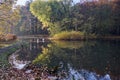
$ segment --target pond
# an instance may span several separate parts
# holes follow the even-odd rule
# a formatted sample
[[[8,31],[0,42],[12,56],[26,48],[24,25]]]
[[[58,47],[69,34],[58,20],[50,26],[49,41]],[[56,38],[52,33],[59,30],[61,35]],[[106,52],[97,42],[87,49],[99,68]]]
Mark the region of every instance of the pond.
[[[63,78],[66,80],[120,80],[120,69],[119,71],[120,65],[120,41],[105,41],[101,40],[97,41],[96,40],[92,41],[51,41],[43,39],[26,39],[21,41],[27,42],[28,45],[27,46],[23,46],[21,43],[23,49],[21,50],[23,51],[18,51],[18,53],[12,54],[8,59],[12,66],[12,67],[20,69],[24,68],[25,66],[26,65],[31,63],[38,66],[45,65],[46,65],[50,68],[56,67],[57,66],[61,67],[59,71],[65,71],[67,74],[68,75]]]

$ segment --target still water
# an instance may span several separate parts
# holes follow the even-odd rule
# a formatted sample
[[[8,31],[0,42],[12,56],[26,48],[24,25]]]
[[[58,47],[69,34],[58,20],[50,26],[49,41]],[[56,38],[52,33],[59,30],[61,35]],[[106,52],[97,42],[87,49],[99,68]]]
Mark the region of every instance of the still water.
[[[13,62],[12,63],[14,68],[22,69],[25,65],[31,63],[37,65],[46,65],[50,67],[54,67],[59,65],[63,65],[60,67],[62,67],[61,69],[68,72],[69,73],[67,77],[65,77],[65,80],[120,80],[120,41],[100,41],[102,40],[96,41],[50,41],[42,39],[43,40],[35,39],[29,39],[25,40],[21,40],[28,43],[26,47],[25,45],[23,51],[19,51],[18,53],[14,54],[12,54],[9,58],[10,61],[8,62],[15,61]],[[74,77],[74,79],[72,78],[70,77]],[[16,60],[13,60],[14,59]],[[16,61],[18,62],[15,62]],[[23,62],[20,62],[21,61]]]

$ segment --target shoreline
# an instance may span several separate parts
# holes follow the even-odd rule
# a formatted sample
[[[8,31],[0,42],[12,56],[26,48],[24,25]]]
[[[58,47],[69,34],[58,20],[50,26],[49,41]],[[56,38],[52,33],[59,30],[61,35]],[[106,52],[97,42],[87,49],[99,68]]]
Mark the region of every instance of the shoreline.
[[[59,39],[50,37],[50,38],[48,39],[53,40],[66,41],[74,41],[87,40],[120,40],[120,36],[106,36],[94,37],[88,37],[86,38],[82,36],[80,39],[65,39],[65,38],[63,39]]]

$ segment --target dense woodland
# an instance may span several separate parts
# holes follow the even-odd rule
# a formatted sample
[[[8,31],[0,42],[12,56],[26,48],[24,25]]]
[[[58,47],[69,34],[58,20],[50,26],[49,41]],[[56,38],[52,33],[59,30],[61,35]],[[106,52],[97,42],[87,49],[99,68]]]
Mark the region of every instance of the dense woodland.
[[[83,32],[88,35],[88,34],[103,35],[120,35],[120,23],[119,25],[120,19],[120,1],[118,0],[113,0],[109,1],[105,0],[101,0],[88,2],[87,0],[84,2],[75,3],[71,0],[59,0],[61,1],[53,0],[45,1],[39,0],[35,0],[30,6],[30,10],[32,13],[34,15],[42,22],[43,26],[43,27],[47,27],[50,32],[51,35],[53,35],[57,33],[59,33],[63,31],[79,31]]]
[[[53,36],[53,35],[61,33],[65,33],[63,35],[67,33],[72,33],[70,32],[74,31],[73,33],[78,32],[76,33],[80,32],[80,35],[92,35],[90,34],[97,36],[107,36],[111,35],[118,36],[120,35],[120,23],[119,25],[120,19],[120,1],[118,0],[101,0],[95,1],[97,0],[90,1],[84,0],[84,1],[76,3],[72,0],[47,0],[49,1],[37,0],[33,1],[31,0],[27,2],[26,2],[25,6],[17,6],[15,5],[16,1],[11,0],[5,1],[0,3],[0,37],[2,37],[2,35],[12,33],[12,34],[21,35],[33,35],[48,34]]]

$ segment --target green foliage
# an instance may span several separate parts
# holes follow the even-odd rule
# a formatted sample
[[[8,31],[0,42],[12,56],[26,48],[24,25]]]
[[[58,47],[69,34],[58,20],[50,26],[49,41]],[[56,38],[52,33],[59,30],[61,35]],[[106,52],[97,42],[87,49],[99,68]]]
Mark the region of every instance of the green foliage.
[[[40,1],[36,1],[32,3],[30,7],[30,11],[37,17],[38,17],[38,19],[42,22],[44,27],[48,26],[50,21],[51,7],[50,7],[48,2],[46,1],[38,0]]]
[[[72,2],[71,0],[69,1],[70,0],[66,1],[68,0],[64,1],[65,0],[59,1],[53,1],[55,0],[49,1],[40,1],[36,0],[36,1],[32,3],[30,9],[33,14],[43,23],[43,27],[47,26],[49,31],[50,31],[50,33],[53,37],[53,35],[61,32],[62,31],[69,31],[73,30],[78,31],[84,31],[85,33],[89,33],[93,32],[90,30],[92,30],[91,28],[93,27],[92,22],[93,24],[93,19],[91,17],[87,18],[83,16],[85,15],[81,14],[80,10],[80,6],[78,5],[76,5],[72,6]],[[83,27],[84,25],[84,29]],[[45,25],[46,24],[48,25]]]
[[[110,30],[113,26],[113,20],[111,18],[111,14],[112,10],[111,12],[111,6],[108,4],[100,4],[102,5],[98,6],[98,8],[95,8],[96,12],[94,12],[95,16],[94,15],[95,19],[96,23],[95,21],[96,26],[96,30],[95,33],[99,35],[105,35],[111,33],[109,32]]]
[[[59,25],[62,25],[58,22],[55,23],[50,25],[52,26],[48,28],[48,31],[50,31],[50,35],[53,36],[53,35],[61,32],[62,30],[61,26]]]
[[[94,19],[91,17],[89,17],[86,21],[81,27],[81,29],[85,34],[85,36],[90,36],[93,30],[94,26],[93,25]]]
[[[89,36],[90,34],[94,34],[98,36],[103,35],[101,36],[110,35],[116,34],[119,35],[120,30],[119,25],[120,18],[119,13],[119,5],[120,1],[114,2],[115,1],[100,2],[102,1],[90,2],[86,2],[79,4],[75,4],[70,0],[62,0],[58,1],[54,0],[45,1],[41,0],[37,0],[33,2],[30,7],[30,11],[42,22],[43,26],[44,27],[48,27],[48,31],[49,30],[51,35],[53,36],[55,34],[59,33],[63,31],[80,31],[85,33],[85,36]],[[114,8],[116,9],[113,9]],[[115,11],[116,10],[118,11]]]

